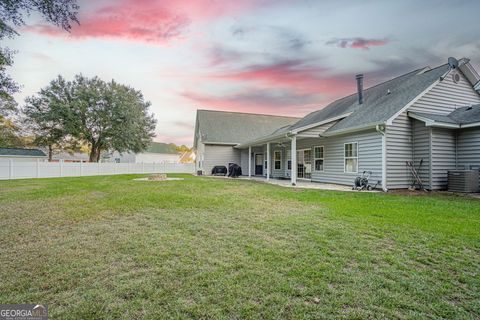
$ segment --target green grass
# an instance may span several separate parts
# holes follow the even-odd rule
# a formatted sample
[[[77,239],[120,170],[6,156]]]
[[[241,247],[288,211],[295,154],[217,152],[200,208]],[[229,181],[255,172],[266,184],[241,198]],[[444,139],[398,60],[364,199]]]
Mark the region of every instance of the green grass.
[[[480,315],[480,201],[469,197],[437,194],[414,196],[374,193],[347,193],[328,191],[291,189],[247,181],[201,178],[185,176],[183,181],[153,182],[133,181],[134,175],[7,181],[0,181],[0,303],[46,303],[52,319],[147,318],[345,318],[354,319],[377,318],[441,318],[478,319]]]

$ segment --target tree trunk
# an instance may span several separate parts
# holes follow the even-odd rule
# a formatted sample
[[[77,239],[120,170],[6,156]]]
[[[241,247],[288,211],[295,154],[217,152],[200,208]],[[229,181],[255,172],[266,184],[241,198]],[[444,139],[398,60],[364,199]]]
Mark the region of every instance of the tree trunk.
[[[97,161],[95,162],[100,162],[101,156],[101,149],[99,148],[97,148],[97,160],[96,158]]]
[[[52,145],[48,145],[48,161],[51,162],[53,158],[53,150]]]
[[[97,157],[98,149],[96,147],[92,146],[89,156],[89,162],[97,162],[98,160],[98,155]]]

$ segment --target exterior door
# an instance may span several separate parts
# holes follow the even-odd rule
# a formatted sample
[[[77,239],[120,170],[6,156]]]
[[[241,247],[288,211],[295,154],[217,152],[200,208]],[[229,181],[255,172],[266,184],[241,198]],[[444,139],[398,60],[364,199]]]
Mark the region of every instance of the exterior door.
[[[255,154],[255,175],[263,175],[263,155],[261,154]]]
[[[303,150],[298,150],[297,153],[297,178],[300,179],[311,179],[312,163],[312,158],[311,149],[305,149]]]

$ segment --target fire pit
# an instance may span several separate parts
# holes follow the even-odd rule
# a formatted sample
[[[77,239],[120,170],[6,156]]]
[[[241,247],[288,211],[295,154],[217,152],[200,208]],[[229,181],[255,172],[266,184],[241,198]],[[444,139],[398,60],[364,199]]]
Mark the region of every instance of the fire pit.
[[[148,177],[144,178],[137,178],[132,180],[139,181],[169,181],[180,180],[184,180],[184,178],[181,178],[167,177],[167,174],[163,173],[157,173],[153,174],[150,174]]]
[[[167,174],[163,174],[157,173],[159,174],[153,174],[149,175],[147,179],[150,181],[163,181],[167,180]]]

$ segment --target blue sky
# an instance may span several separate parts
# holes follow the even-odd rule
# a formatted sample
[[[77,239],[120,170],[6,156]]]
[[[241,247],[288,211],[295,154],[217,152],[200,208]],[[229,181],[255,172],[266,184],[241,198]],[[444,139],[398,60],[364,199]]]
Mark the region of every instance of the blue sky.
[[[28,25],[20,30],[21,35],[6,44],[16,50],[15,65],[8,71],[24,87],[16,97],[20,103],[60,74],[69,79],[79,73],[89,76],[97,75],[105,80],[113,79],[142,91],[146,99],[152,102],[151,110],[158,121],[155,140],[191,145],[196,108],[301,116],[355,90],[355,73],[364,73],[367,86],[424,66],[435,66],[445,63],[449,56],[470,58],[478,70],[480,66],[480,25],[478,21],[480,1],[340,1],[246,0],[241,1],[199,0],[116,0],[80,1],[79,25],[69,33],[47,25],[35,15],[27,20]]]

